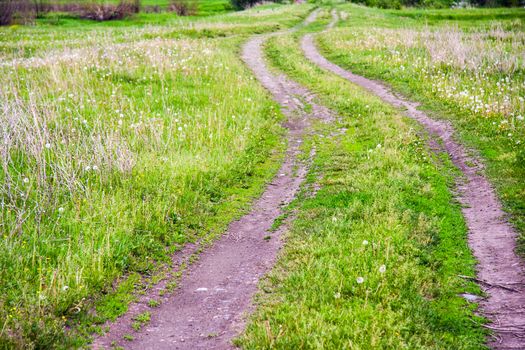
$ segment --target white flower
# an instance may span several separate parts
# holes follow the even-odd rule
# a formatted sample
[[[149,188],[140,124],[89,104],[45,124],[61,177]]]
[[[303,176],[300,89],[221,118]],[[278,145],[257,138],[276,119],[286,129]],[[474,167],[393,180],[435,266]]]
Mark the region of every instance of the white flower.
[[[370,243],[366,240],[363,240],[362,244],[366,246],[367,245]]]
[[[65,212],[64,211],[64,209],[65,208],[62,207],[58,208],[58,212],[61,213]]]
[[[378,149],[379,149],[383,146],[380,144],[379,144],[375,147]]]
[[[66,285],[62,287],[62,291],[66,292],[69,288],[70,287]]]
[[[356,281],[358,284],[362,284],[364,282],[364,278],[362,277],[358,277],[357,276]]]
[[[384,264],[379,267],[379,272],[382,274],[386,272],[386,267]]]
[[[23,181],[25,183],[29,183],[29,179],[28,178],[24,178]]]
[[[89,166],[86,166],[84,170],[86,171],[90,171],[91,169],[92,168],[88,165]]]
[[[334,292],[334,297],[335,299],[339,299],[341,296],[342,295],[338,292],[336,292],[335,294]]]
[[[518,120],[523,121],[524,119],[525,118],[521,115],[519,115],[515,118]]]
[[[98,166],[97,165],[93,165],[92,169],[95,171],[99,170],[98,169]]]
[[[50,143],[46,143],[45,146],[45,148],[50,149],[51,148],[51,144]]]
[[[178,128],[178,131],[182,131],[183,129],[180,125]]]

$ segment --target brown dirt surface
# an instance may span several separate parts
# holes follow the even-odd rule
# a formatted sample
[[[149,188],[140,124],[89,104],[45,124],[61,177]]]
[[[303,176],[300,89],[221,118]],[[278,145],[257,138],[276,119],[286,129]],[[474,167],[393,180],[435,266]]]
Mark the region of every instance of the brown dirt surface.
[[[486,327],[494,331],[494,335],[487,345],[494,349],[525,349],[525,282],[523,261],[515,254],[517,232],[507,221],[501,204],[492,186],[483,174],[483,166],[480,160],[454,139],[455,130],[448,122],[432,119],[423,112],[417,109],[418,104],[395,95],[383,84],[352,73],[327,60],[318,52],[312,35],[305,35],[301,43],[305,56],[317,65],[351,82],[363,87],[393,106],[403,109],[406,115],[420,123],[429,133],[441,141],[443,150],[447,152],[456,167],[465,175],[456,179],[458,191],[457,198],[463,207],[462,212],[467,223],[469,244],[478,262],[476,280],[488,296],[480,302],[480,310],[492,323]]]
[[[252,308],[251,300],[257,289],[258,280],[273,266],[282,243],[281,236],[284,227],[276,232],[269,232],[273,222],[282,212],[282,207],[293,200],[307,173],[307,164],[298,160],[301,145],[310,121],[314,118],[329,121],[333,119],[330,111],[314,102],[314,95],[304,88],[281,75],[276,75],[269,70],[264,59],[262,46],[269,35],[255,37],[245,44],[241,57],[257,78],[281,106],[287,120],[284,125],[288,130],[287,138],[288,146],[283,163],[277,175],[267,187],[261,197],[254,202],[252,210],[239,220],[231,223],[227,231],[213,246],[202,253],[197,261],[186,270],[180,280],[179,287],[173,294],[165,298],[159,308],[147,309],[148,295],[142,297],[141,302],[131,305],[131,312],[109,325],[109,332],[95,340],[93,348],[109,348],[116,345],[129,349],[232,349],[231,340],[243,329],[245,316]],[[140,331],[132,331],[133,316],[145,311],[151,312],[151,321]],[[305,22],[314,21],[317,11],[307,18]],[[302,100],[310,105],[311,110],[307,113]],[[124,335],[131,335],[133,340],[123,340]]]

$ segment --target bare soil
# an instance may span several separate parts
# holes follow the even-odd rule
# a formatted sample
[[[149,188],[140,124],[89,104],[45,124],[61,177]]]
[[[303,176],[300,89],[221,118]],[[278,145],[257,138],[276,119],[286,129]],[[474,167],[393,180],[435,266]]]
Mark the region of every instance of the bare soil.
[[[314,95],[304,88],[281,75],[276,75],[269,70],[264,59],[262,46],[270,35],[254,37],[243,47],[242,58],[258,79],[280,105],[287,119],[284,125],[288,130],[287,137],[288,146],[283,163],[277,175],[267,187],[261,197],[256,200],[251,211],[239,220],[230,224],[227,233],[210,248],[204,251],[196,262],[186,270],[180,280],[179,287],[172,295],[165,297],[159,308],[149,309],[146,302],[151,295],[142,296],[140,303],[131,304],[131,311],[109,326],[109,332],[95,340],[93,348],[108,348],[118,345],[130,349],[228,349],[233,347],[231,340],[243,329],[245,317],[252,307],[251,302],[259,280],[273,265],[282,243],[281,236],[285,226],[276,232],[270,232],[271,225],[282,212],[282,207],[292,201],[306,176],[308,164],[298,159],[303,138],[312,119],[333,120],[329,110],[314,103]],[[148,310],[151,314],[151,322],[138,332],[132,330],[133,315]],[[305,22],[312,22],[318,12],[314,12]],[[307,102],[311,108],[307,113],[303,101]],[[133,340],[123,340],[124,335],[131,335]],[[188,248],[186,255],[196,250]]]
[[[454,138],[455,132],[449,122],[431,118],[423,112],[417,109],[418,105],[394,94],[383,84],[352,73],[330,62],[318,52],[312,35],[305,35],[301,43],[305,56],[317,65],[345,79],[363,87],[378,96],[387,103],[404,110],[406,115],[420,123],[429,133],[441,141],[443,150],[447,152],[455,165],[464,175],[456,180],[458,190],[457,198],[463,206],[462,211],[466,221],[469,233],[468,238],[469,244],[478,262],[477,269],[477,281],[488,297],[480,301],[480,310],[492,323],[486,327],[494,331],[494,335],[487,344],[494,349],[525,349],[525,270],[523,262],[515,253],[517,233],[505,218],[505,214],[492,186],[483,174],[483,163]],[[334,22],[338,17],[333,12]]]

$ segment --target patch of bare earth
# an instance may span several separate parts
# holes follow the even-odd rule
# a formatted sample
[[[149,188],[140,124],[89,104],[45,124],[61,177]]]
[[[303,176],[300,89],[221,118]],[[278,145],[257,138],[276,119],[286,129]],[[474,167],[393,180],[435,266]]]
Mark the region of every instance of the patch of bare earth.
[[[468,152],[466,148],[455,140],[453,127],[445,121],[431,119],[423,112],[417,109],[418,105],[394,94],[384,85],[347,71],[325,59],[317,50],[312,35],[305,35],[301,43],[305,56],[319,66],[340,76],[345,79],[363,87],[393,106],[407,110],[406,115],[420,123],[429,133],[441,141],[444,149],[449,155],[456,167],[461,170],[464,176],[456,179],[458,190],[457,198],[463,206],[462,211],[468,227],[469,235],[469,244],[478,262],[476,280],[488,296],[479,302],[481,312],[492,322],[487,327],[495,332],[488,345],[494,349],[525,349],[525,282],[523,261],[515,254],[517,233],[505,218],[502,206],[490,184],[483,174],[483,166],[479,159]]]
[[[303,138],[312,119],[331,120],[331,113],[325,108],[314,103],[312,93],[281,75],[276,75],[269,70],[264,59],[263,45],[269,35],[254,38],[245,44],[241,57],[257,78],[281,106],[287,120],[284,125],[288,129],[287,138],[288,146],[283,163],[276,177],[267,186],[261,197],[254,202],[252,210],[239,220],[231,223],[226,233],[211,247],[203,252],[196,263],[187,268],[180,280],[178,289],[168,296],[158,308],[152,309],[147,306],[148,295],[142,297],[140,302],[131,305],[131,311],[109,326],[109,332],[95,340],[93,348],[108,348],[119,345],[129,349],[232,349],[231,340],[243,329],[245,317],[252,307],[251,302],[259,280],[274,264],[279,249],[282,245],[281,235],[283,228],[275,232],[269,232],[273,222],[282,212],[282,207],[293,200],[307,173],[307,164],[298,159]],[[151,321],[140,331],[134,331],[131,327],[133,316],[145,311],[151,312]],[[306,21],[314,21],[315,12]],[[302,101],[309,104],[309,113]]]

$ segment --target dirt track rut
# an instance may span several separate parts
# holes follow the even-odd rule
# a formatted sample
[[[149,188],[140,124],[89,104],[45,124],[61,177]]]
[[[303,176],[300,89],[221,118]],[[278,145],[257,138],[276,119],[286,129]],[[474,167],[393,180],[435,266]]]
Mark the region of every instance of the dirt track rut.
[[[352,73],[327,60],[318,52],[312,35],[306,35],[302,38],[301,45],[306,57],[317,65],[345,79],[363,87],[393,106],[404,109],[406,115],[420,123],[430,134],[442,141],[444,151],[448,153],[456,167],[464,174],[464,178],[456,179],[458,190],[457,198],[463,205],[462,211],[468,227],[469,235],[469,244],[478,262],[477,273],[482,288],[489,296],[480,302],[481,312],[493,322],[488,326],[496,334],[487,344],[494,349],[525,349],[525,270],[523,262],[515,253],[517,233],[507,221],[501,204],[490,184],[483,174],[483,166],[479,159],[468,152],[466,148],[453,139],[455,132],[452,126],[444,121],[431,119],[423,112],[417,109],[418,104],[394,95],[385,85]],[[337,14],[333,12],[333,20],[329,28],[333,27],[337,19]]]
[[[288,130],[287,138],[288,146],[283,163],[277,175],[268,186],[260,198],[256,200],[250,212],[230,225],[227,233],[209,249],[202,253],[198,261],[185,272],[180,281],[180,286],[158,309],[151,309],[151,321],[141,332],[132,332],[131,327],[132,316],[128,315],[110,326],[110,331],[104,336],[95,340],[94,348],[109,348],[115,343],[128,349],[232,349],[231,341],[243,328],[245,314],[251,309],[251,300],[257,289],[257,282],[273,265],[281,245],[280,232],[270,233],[269,230],[274,221],[282,212],[282,207],[293,199],[305,177],[308,165],[298,160],[301,143],[311,119],[331,120],[331,114],[327,109],[314,103],[312,93],[283,76],[272,73],[266,65],[262,48],[269,35],[252,38],[243,48],[242,59],[282,108],[287,120],[284,125]],[[132,334],[134,338],[131,342],[122,339],[125,334]],[[306,23],[313,21],[316,15],[316,11],[306,19]],[[306,101],[312,108],[306,112],[302,101]]]

